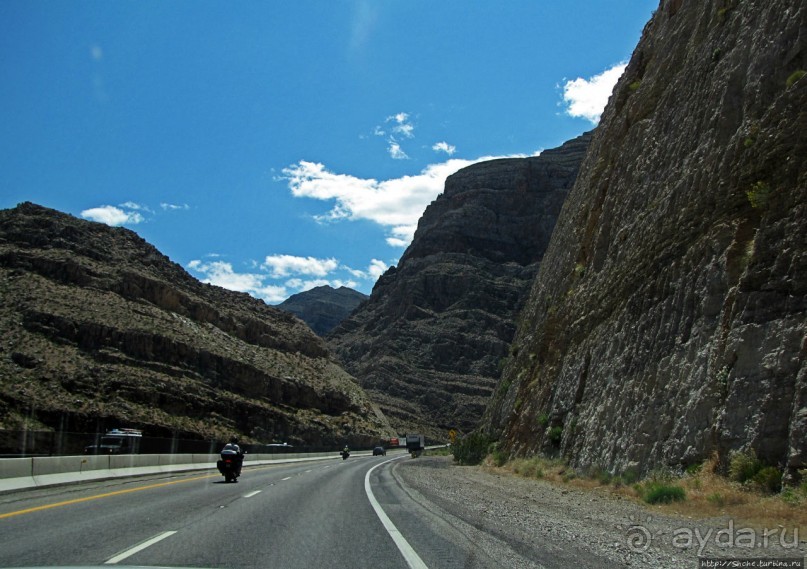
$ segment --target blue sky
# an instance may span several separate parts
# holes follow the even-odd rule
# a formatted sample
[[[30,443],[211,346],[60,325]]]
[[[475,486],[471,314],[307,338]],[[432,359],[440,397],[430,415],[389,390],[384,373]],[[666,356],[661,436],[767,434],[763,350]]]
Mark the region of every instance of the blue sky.
[[[621,68],[629,58],[658,0],[618,0],[470,2],[460,1],[129,2],[4,0],[0,5],[0,209],[31,201],[85,218],[132,229],[201,280],[251,294],[272,303],[319,284],[347,285],[368,294],[380,273],[397,262],[410,240],[421,211],[441,192],[446,175],[487,157],[529,155],[554,147],[593,127]]]

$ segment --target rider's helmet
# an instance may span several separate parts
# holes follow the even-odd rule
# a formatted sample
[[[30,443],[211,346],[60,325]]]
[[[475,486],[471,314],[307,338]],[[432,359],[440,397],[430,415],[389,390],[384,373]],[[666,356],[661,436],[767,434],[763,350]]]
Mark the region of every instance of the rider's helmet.
[[[239,440],[237,436],[232,436],[230,439],[230,443],[234,444],[238,444],[238,440]]]

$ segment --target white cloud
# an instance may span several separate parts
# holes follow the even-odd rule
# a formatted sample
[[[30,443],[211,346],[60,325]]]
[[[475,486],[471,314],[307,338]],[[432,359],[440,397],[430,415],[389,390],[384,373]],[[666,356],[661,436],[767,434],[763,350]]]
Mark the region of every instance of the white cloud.
[[[187,204],[174,204],[163,202],[159,206],[164,210],[168,211],[183,210],[189,210],[190,206]]]
[[[347,271],[352,275],[357,278],[365,280],[372,280],[374,281],[386,271],[390,267],[383,261],[373,258],[366,270],[353,269],[344,265],[341,268]],[[343,286],[352,286],[347,284]]]
[[[452,156],[456,151],[456,147],[453,145],[451,145],[444,141],[433,144],[432,149],[436,152],[444,152],[450,156]]]
[[[235,291],[242,292],[254,291],[262,288],[264,278],[260,275],[245,273],[236,273],[230,263],[223,261],[214,261],[205,263],[199,260],[193,260],[188,264],[188,268],[206,275],[206,280],[202,281]]]
[[[406,138],[414,138],[414,125],[409,120],[409,113],[401,112],[386,118],[385,122],[393,124],[392,131]]]
[[[394,139],[389,139],[389,145],[388,150],[389,154],[392,158],[397,160],[408,159],[409,157],[401,148],[400,144],[394,141]]]
[[[352,280],[344,280],[338,279],[330,281],[333,288],[339,288],[344,287],[356,289],[360,285],[356,281]]]
[[[132,201],[126,201],[117,206],[105,205],[85,210],[80,214],[83,218],[107,224],[111,226],[132,225],[142,223],[148,218],[145,216],[155,216],[155,211],[146,205]],[[163,202],[159,205],[163,211],[187,210],[191,208],[186,204],[180,204],[180,205]]]
[[[81,211],[81,216],[86,219],[106,224],[110,226],[121,226],[125,224],[137,224],[146,220],[138,211],[125,211],[117,207],[109,205],[105,205]]]
[[[196,273],[203,282],[238,292],[244,292],[273,304],[280,303],[294,293],[306,291],[319,286],[328,285],[335,288],[343,286],[356,289],[360,286],[356,279],[375,281],[388,267],[385,263],[376,259],[371,261],[367,271],[359,271],[340,265],[336,259],[316,259],[312,257],[297,257],[286,255],[272,255],[267,257],[268,262],[260,265],[254,264],[252,271],[237,272],[229,262],[218,260],[204,261],[196,259],[189,262],[185,268]],[[355,278],[334,278],[333,274],[338,270],[345,271]],[[302,278],[298,275],[313,277],[316,278]],[[283,282],[275,281],[283,278]]]
[[[400,142],[401,138],[408,139],[414,138],[414,126],[409,119],[409,114],[404,112],[400,112],[385,118],[384,125],[391,125],[389,129],[384,126],[378,125],[374,127],[373,135],[386,138],[388,146],[387,151],[392,158],[398,160],[408,159],[409,157],[402,147]]]
[[[230,263],[222,261],[203,262],[199,260],[193,260],[186,266],[192,270],[203,275],[202,282],[218,286],[232,291],[245,292],[269,302],[280,302],[288,297],[287,289],[283,286],[264,284],[265,275],[249,273],[236,273]]]
[[[415,138],[413,133],[414,129],[414,125],[406,123],[404,124],[400,124],[393,127],[393,132],[402,136],[405,138]]]
[[[155,213],[147,206],[132,201],[128,201],[118,205],[121,208],[137,211],[140,211],[148,213]]]
[[[417,226],[415,223],[410,225],[405,225],[394,227],[390,230],[390,235],[386,238],[386,242],[391,246],[396,247],[406,247],[413,239]]]
[[[626,63],[620,63],[588,79],[579,78],[566,81],[563,87],[563,101],[567,105],[566,113],[573,117],[582,117],[595,124],[599,123],[600,116],[606,105],[616,83],[626,68]]]
[[[368,272],[370,276],[373,280],[377,280],[389,267],[386,263],[380,260],[376,259],[372,259],[369,267]]]
[[[282,170],[293,196],[335,202],[328,214],[316,218],[320,221],[355,220],[368,220],[388,228],[387,244],[404,247],[410,243],[419,219],[427,205],[443,191],[446,178],[461,168],[477,162],[503,157],[488,156],[473,160],[451,159],[441,163],[429,165],[417,175],[409,176],[380,181],[331,172],[321,163],[301,161]]]
[[[289,255],[271,255],[266,257],[261,267],[270,271],[272,278],[281,278],[296,274],[301,275],[319,276],[321,277],[326,275],[338,268],[339,263],[335,258],[325,259],[319,259],[312,257],[301,257]]]
[[[330,279],[314,279],[310,280],[296,279],[291,279],[285,283],[290,288],[296,289],[297,292],[304,292],[320,286],[330,286],[333,288],[339,288],[343,286],[350,288],[354,288],[358,287],[358,283],[352,280]]]

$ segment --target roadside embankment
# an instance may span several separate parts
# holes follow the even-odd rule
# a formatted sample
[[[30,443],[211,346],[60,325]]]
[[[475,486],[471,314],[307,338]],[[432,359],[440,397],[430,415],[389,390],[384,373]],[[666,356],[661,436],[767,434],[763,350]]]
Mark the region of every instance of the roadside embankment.
[[[704,518],[677,514],[664,507],[645,505],[601,488],[587,489],[535,479],[529,479],[481,466],[455,466],[450,457],[425,457],[421,459],[401,462],[395,469],[396,475],[410,491],[413,498],[439,510],[449,520],[457,520],[454,527],[467,527],[481,547],[500,551],[497,558],[508,559],[502,552],[515,552],[522,558],[543,564],[546,551],[569,552],[580,558],[580,567],[598,567],[600,558],[610,560],[610,566],[666,568],[698,567],[698,558],[776,559],[804,559],[807,552],[807,535],[801,535],[796,526],[756,527],[727,515]]]

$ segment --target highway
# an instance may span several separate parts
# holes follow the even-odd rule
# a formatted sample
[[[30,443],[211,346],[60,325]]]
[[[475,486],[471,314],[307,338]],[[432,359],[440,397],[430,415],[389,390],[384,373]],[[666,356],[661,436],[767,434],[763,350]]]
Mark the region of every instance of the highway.
[[[365,457],[245,468],[238,483],[225,483],[218,472],[160,475],[0,494],[0,567],[25,567],[61,565],[101,565],[181,567],[314,569],[319,568],[491,568],[501,566],[433,513],[412,500],[393,473],[395,463],[406,455],[390,453],[387,457]]]

